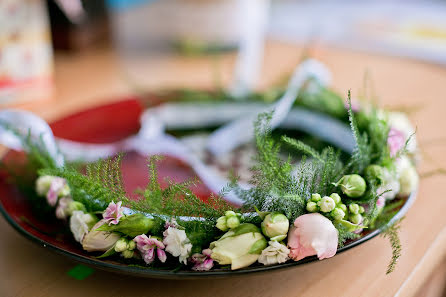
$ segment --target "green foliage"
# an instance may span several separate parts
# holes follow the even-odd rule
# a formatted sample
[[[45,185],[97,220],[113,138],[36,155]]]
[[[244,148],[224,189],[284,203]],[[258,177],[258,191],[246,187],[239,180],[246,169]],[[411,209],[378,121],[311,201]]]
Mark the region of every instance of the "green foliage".
[[[290,146],[294,149],[312,157],[318,160],[319,161],[323,162],[323,160],[319,153],[315,149],[299,140],[294,139],[289,137],[283,136],[282,141]]]
[[[344,226],[340,224],[335,224],[336,229],[337,227],[338,233],[338,246],[339,248],[343,247],[346,241],[349,240],[355,239],[360,237],[360,235],[358,234],[356,234],[350,231]]]
[[[345,118],[347,115],[343,100],[341,96],[332,90],[318,85],[317,91],[315,93],[314,90],[301,92],[298,99],[295,104],[302,106],[309,109],[314,110],[340,118]]]
[[[401,246],[401,242],[399,236],[399,232],[401,225],[401,223],[404,218],[402,218],[390,226],[382,233],[383,237],[388,239],[391,245],[392,249],[392,257],[390,262],[388,265],[387,272],[385,273],[389,274],[394,271],[394,270],[399,259],[401,255],[402,248]]]
[[[150,180],[145,189],[137,191],[138,197],[135,201],[123,196],[124,203],[134,210],[147,213],[165,215],[174,217],[177,216],[194,216],[212,219],[223,215],[226,210],[233,209],[229,204],[219,197],[213,196],[209,197],[208,201],[204,202],[194,194],[190,187],[197,185],[195,180],[177,183],[167,179],[168,185],[165,189],[162,189],[158,181],[158,177],[156,167],[156,162],[161,159],[157,156],[149,158],[148,164],[150,176]]]
[[[372,151],[371,147],[369,143],[369,138],[366,132],[361,133],[358,127],[355,115],[352,109],[351,100],[351,94],[348,90],[348,102],[349,108],[348,110],[350,126],[352,131],[355,142],[355,147],[351,157],[349,161],[344,169],[344,174],[350,174],[352,173],[361,174],[364,169],[371,163],[371,157]]]
[[[276,143],[271,136],[271,130],[269,124],[271,118],[271,114],[262,114],[255,124],[255,132],[258,154],[256,158],[257,164],[253,169],[254,174],[252,183],[256,186],[248,190],[241,189],[234,184],[233,187],[234,192],[244,201],[243,210],[252,210],[256,207],[262,211],[277,211],[286,215],[289,219],[293,219],[300,215],[305,213],[305,197],[302,195],[305,189],[299,190],[299,186],[298,181],[292,173],[293,168],[289,161],[283,161],[280,156],[280,144]]]

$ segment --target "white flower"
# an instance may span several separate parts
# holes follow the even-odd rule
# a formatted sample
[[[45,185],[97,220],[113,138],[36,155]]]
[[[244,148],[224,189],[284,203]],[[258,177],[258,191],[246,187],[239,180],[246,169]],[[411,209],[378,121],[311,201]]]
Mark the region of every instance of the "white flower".
[[[384,197],[386,200],[390,200],[394,199],[400,190],[400,184],[398,178],[398,176],[394,173],[390,172],[388,169],[384,168],[383,172],[383,176],[384,184],[379,187],[377,191],[378,194],[385,193],[380,197]]]
[[[286,262],[289,258],[288,256],[290,252],[290,250],[284,245],[276,241],[269,241],[269,246],[263,250],[258,260],[258,262],[263,264],[265,265],[269,265]]]
[[[187,265],[187,258],[188,258],[192,248],[192,245],[187,237],[186,231],[171,227],[169,227],[163,233],[164,237],[163,244],[167,247],[164,249],[175,257],[179,257],[179,261]]]
[[[97,221],[97,219],[92,215],[88,213],[84,213],[83,211],[73,211],[72,216],[71,215],[69,225],[70,223],[70,229],[76,241],[81,242],[85,236]]]
[[[414,166],[411,162],[408,157],[404,156],[397,160],[396,165],[396,170],[399,178],[400,188],[398,195],[405,196],[409,195],[413,191],[415,190],[418,185],[419,179],[418,175]]]
[[[39,196],[46,196],[47,192],[48,192],[52,182],[53,181],[55,177],[54,176],[50,176],[46,175],[38,178],[37,177],[36,184],[36,191]]]

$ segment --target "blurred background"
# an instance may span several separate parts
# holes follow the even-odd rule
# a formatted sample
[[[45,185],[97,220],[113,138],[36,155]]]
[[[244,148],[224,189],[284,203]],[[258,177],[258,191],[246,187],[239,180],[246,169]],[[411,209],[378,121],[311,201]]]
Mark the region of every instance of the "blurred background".
[[[150,94],[176,89],[189,90],[224,90],[239,101],[255,90],[272,91],[271,99],[265,92],[264,101],[277,99],[272,86],[285,86],[289,75],[304,56],[309,55],[322,61],[333,73],[333,88],[343,94],[352,87],[354,95],[362,86],[365,75],[370,69],[376,83],[372,85],[386,107],[416,112],[409,114],[421,132],[421,144],[432,143],[430,160],[426,157],[425,168],[442,165],[436,160],[444,160],[444,148],[438,143],[444,144],[444,131],[438,131],[438,122],[444,118],[444,92],[446,81],[446,1],[395,1],[389,0],[375,1],[263,0],[0,0],[0,108],[23,108],[31,110],[50,122],[88,107],[135,97],[144,100]],[[384,282],[396,292],[409,274],[414,285],[406,286],[413,296],[445,296],[446,263],[435,254],[435,263],[423,272],[423,279],[414,274],[436,232],[433,228],[444,228],[439,224],[425,219],[427,214],[417,210],[412,215],[412,225],[405,229],[420,232],[404,238],[409,251],[396,277],[371,281],[362,279],[382,294]],[[444,211],[439,207],[432,207],[429,200],[424,207],[430,209],[432,220],[444,218]],[[440,195],[440,183],[433,179],[425,182],[425,188]],[[344,277],[350,286],[356,285],[359,277],[355,280]],[[119,130],[120,119],[113,119],[115,130]],[[191,92],[191,98],[196,99],[204,93]],[[289,279],[288,290],[294,289],[294,279]],[[22,293],[22,278],[15,283]],[[15,257],[7,267],[17,267]],[[369,250],[385,250],[371,245]],[[365,270],[359,262],[356,269]],[[383,272],[374,266],[378,276]],[[27,277],[40,277],[40,272]],[[438,199],[425,195],[424,199]],[[94,278],[91,285],[98,286]],[[84,125],[84,131],[92,128]],[[444,251],[444,244],[438,248]]]
[[[174,87],[196,87],[215,88],[221,85],[242,93],[266,84],[262,70],[264,48],[271,44],[271,40],[311,47],[324,46],[417,59],[439,64],[446,65],[446,3],[442,1],[309,1],[287,0],[121,0],[0,0],[0,106],[19,106],[66,96],[64,84],[68,83],[77,88],[87,87],[79,76],[84,73],[97,73],[98,69],[106,70],[100,76],[109,75],[110,70],[116,73],[115,95],[132,93],[136,90],[147,90]],[[57,82],[58,77],[69,71],[70,81]],[[108,95],[92,90],[91,100]],[[196,73],[190,76],[186,74],[188,65],[194,65]],[[296,53],[296,59],[302,53]]]

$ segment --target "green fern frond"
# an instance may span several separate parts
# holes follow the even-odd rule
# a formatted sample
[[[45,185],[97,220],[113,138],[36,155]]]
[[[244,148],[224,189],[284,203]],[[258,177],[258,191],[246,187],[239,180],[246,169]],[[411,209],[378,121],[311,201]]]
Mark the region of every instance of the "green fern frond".
[[[294,139],[286,136],[282,136],[282,141],[284,142],[294,149],[302,153],[310,156],[320,161],[323,161],[322,158],[319,153],[315,149],[299,140]]]
[[[232,210],[233,208],[219,196],[213,196],[209,197],[208,202],[203,201],[195,195],[190,188],[194,186],[199,182],[195,179],[180,183],[177,183],[171,180],[167,180],[168,186],[163,190],[158,181],[158,177],[155,163],[161,159],[159,156],[149,157],[148,164],[150,179],[145,189],[141,189],[137,192],[138,196],[136,200],[125,198],[125,204],[134,210],[147,213],[164,215],[172,217],[185,216],[201,217],[209,219],[211,221],[223,215],[226,210]]]
[[[388,274],[392,273],[395,269],[398,261],[401,256],[402,247],[401,246],[401,242],[399,236],[399,232],[401,225],[401,223],[404,218],[402,218],[390,226],[385,230],[383,231],[382,235],[383,237],[388,239],[391,245],[392,249],[392,257],[390,262],[388,266],[386,274]]]

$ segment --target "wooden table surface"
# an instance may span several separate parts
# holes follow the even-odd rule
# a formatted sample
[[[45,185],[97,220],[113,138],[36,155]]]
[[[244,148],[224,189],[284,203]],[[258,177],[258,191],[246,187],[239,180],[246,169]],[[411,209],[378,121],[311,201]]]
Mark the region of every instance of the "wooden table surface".
[[[378,237],[333,258],[283,271],[247,277],[197,281],[175,281],[135,278],[97,270],[84,280],[77,280],[66,274],[77,264],[66,258],[52,253],[35,245],[14,231],[2,217],[0,221],[0,296],[10,297],[15,296],[95,296],[99,297],[138,296],[260,296],[426,296],[428,292],[426,288],[419,290],[426,281],[436,277],[431,274],[446,261],[446,221],[445,176],[437,176],[422,179],[417,200],[407,215],[401,234],[403,253],[396,271],[389,275],[384,274],[392,252],[386,239]],[[154,89],[171,86],[214,87],[216,69],[224,86],[230,82],[234,56],[228,56],[220,59],[173,57],[154,60],[142,58],[126,62],[126,68],[111,50],[96,49],[85,53],[73,55],[56,55],[55,70],[55,84],[57,89],[53,100],[25,107],[34,111],[48,120],[54,119],[89,106],[97,105],[130,94],[135,83]],[[418,128],[417,137],[423,151],[423,161],[420,171],[427,172],[441,166],[446,169],[446,68],[410,60],[359,53],[336,49],[319,48],[312,51],[314,55],[329,66],[334,75],[334,87],[345,94],[350,87],[354,95],[362,86],[365,71],[369,72],[373,79],[375,92],[385,107],[403,107],[418,110],[410,116]],[[260,87],[267,87],[292,70],[301,57],[302,49],[295,46],[274,42],[267,46]]]

